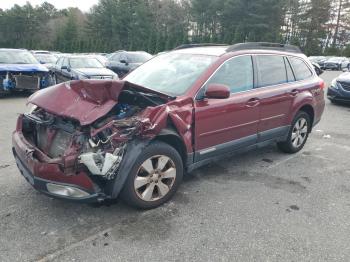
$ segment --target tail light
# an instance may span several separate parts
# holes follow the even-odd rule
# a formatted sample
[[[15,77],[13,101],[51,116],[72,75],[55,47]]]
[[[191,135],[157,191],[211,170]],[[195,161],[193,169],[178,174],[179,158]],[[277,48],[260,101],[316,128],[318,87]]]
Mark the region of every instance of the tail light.
[[[325,87],[325,81],[321,79],[319,82],[319,86],[321,90],[322,88],[322,91]]]

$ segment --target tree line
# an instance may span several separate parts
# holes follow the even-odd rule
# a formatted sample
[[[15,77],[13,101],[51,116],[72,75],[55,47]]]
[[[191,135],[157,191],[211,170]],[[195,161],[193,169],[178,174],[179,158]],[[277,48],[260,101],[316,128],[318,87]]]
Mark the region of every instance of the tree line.
[[[32,6],[28,1],[24,6],[15,5],[10,9],[0,11],[0,47],[54,50],[64,52],[110,52],[118,50],[144,50],[154,54],[162,51],[171,49],[181,44],[188,43],[222,43],[231,44],[250,41],[263,41],[295,44],[299,46],[309,55],[327,54],[332,55],[345,55],[350,56],[350,0],[100,0],[98,4],[92,7],[86,14],[77,8],[57,9],[51,4],[46,2],[37,6]]]

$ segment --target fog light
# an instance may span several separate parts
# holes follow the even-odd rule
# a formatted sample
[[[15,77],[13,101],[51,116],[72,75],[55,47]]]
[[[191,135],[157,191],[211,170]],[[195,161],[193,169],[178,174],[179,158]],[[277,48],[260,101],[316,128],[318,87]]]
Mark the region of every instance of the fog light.
[[[77,188],[69,186],[55,184],[49,183],[46,186],[48,191],[51,193],[56,195],[69,197],[76,198],[83,198],[89,196],[89,193]]]

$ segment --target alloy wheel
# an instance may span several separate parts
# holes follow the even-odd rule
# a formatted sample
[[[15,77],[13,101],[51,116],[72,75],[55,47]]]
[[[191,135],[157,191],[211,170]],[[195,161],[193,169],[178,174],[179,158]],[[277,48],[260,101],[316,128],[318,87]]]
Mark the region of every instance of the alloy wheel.
[[[308,124],[306,119],[304,118],[300,118],[295,124],[293,128],[292,134],[291,138],[293,146],[296,148],[300,147],[304,142],[307,136],[308,130]]]
[[[176,167],[173,161],[168,157],[164,155],[156,155],[158,156],[153,156],[142,163],[138,170],[137,174],[134,181],[134,189],[138,197],[144,201],[155,201],[160,199],[167,195],[173,186],[176,178]]]

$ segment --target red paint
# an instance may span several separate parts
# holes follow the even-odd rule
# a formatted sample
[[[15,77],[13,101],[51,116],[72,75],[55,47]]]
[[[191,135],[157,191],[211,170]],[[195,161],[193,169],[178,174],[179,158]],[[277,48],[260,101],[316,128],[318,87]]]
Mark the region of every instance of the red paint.
[[[292,54],[277,51],[247,50],[224,54],[203,73],[186,93],[173,100],[152,90],[148,90],[166,99],[167,103],[153,107],[148,107],[136,115],[133,123],[137,126],[137,136],[146,139],[153,139],[165,128],[170,124],[175,128],[182,139],[188,153],[192,153],[218,145],[280,127],[290,125],[296,113],[304,106],[310,106],[314,113],[314,123],[319,121],[324,109],[324,82],[316,75],[308,80],[255,89],[249,91],[230,95],[227,86],[212,85],[207,92],[208,98],[201,100],[196,100],[197,93],[215,71],[227,60],[235,56],[245,54],[275,54],[288,56]],[[86,80],[60,84],[40,91],[30,97],[29,102],[38,106],[53,114],[74,119],[80,122],[81,126],[87,126],[108,113],[118,102],[118,97],[123,89],[128,86],[141,90],[147,89],[124,81],[100,80]],[[87,189],[93,189],[93,184],[88,175],[82,172],[78,174],[72,174],[78,156],[77,145],[72,144],[61,159],[49,159],[45,154],[26,141],[22,134],[22,116],[20,116],[13,137],[13,145],[18,155],[36,176],[55,181],[75,184]],[[109,122],[103,127],[96,129],[91,127],[90,132],[92,137],[107,128],[118,131],[113,122]],[[116,135],[112,141],[119,142],[130,139]],[[25,152],[32,149],[34,153],[34,159],[28,158]],[[293,54],[304,59],[305,55]],[[63,166],[65,171],[61,170]]]
[[[230,97],[230,92],[229,87],[224,85],[218,84],[210,84],[207,89],[206,94],[205,94],[207,98],[218,99],[224,99]]]

